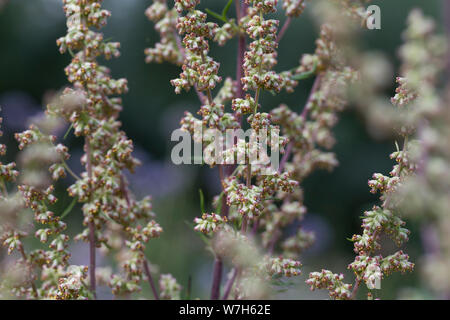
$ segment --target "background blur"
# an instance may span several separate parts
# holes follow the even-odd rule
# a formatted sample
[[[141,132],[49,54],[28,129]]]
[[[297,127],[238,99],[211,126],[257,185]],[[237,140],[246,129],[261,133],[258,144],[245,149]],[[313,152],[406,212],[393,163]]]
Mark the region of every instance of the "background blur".
[[[133,190],[139,196],[152,195],[158,220],[165,230],[161,238],[150,243],[148,247],[148,258],[164,273],[172,273],[185,288],[192,276],[192,296],[205,298],[209,290],[212,267],[212,257],[204,248],[204,243],[186,223],[200,215],[198,188],[203,190],[208,200],[219,191],[218,172],[202,166],[174,166],[170,161],[170,134],[176,128],[185,110],[196,111],[198,107],[197,97],[193,93],[176,95],[169,81],[178,76],[178,68],[168,64],[144,64],[144,48],[152,46],[159,40],[152,23],[144,16],[145,9],[151,4],[151,0],[105,0],[103,5],[113,13],[104,31],[105,37],[122,43],[122,57],[105,63],[112,68],[113,76],[128,78],[130,91],[124,98],[124,110],[121,117],[125,131],[135,141],[137,157],[144,163],[131,178]],[[350,109],[344,113],[335,131],[337,143],[334,149],[341,164],[334,172],[315,172],[304,184],[306,205],[309,210],[305,222],[305,228],[316,231],[317,243],[302,258],[303,274],[288,291],[280,293],[280,297],[292,299],[325,298],[326,292],[310,292],[304,281],[310,271],[324,268],[350,275],[345,266],[354,259],[352,242],[345,240],[360,231],[360,215],[377,201],[377,196],[369,194],[367,179],[375,172],[389,173],[393,164],[387,156],[394,150],[394,141],[390,139],[376,139],[370,135],[359,115]],[[1,114],[4,119],[4,143],[9,145],[8,158],[13,160],[17,147],[12,134],[25,129],[28,117],[43,110],[47,96],[68,84],[63,70],[70,60],[70,55],[60,55],[55,40],[65,34],[66,29],[61,0],[0,0],[0,98]],[[426,15],[434,16],[440,26],[442,0],[380,0],[372,2],[382,8],[382,30],[366,31],[360,45],[362,49],[382,51],[394,65],[398,65],[396,49],[402,42],[401,33],[405,25],[405,19],[411,8],[420,6]],[[384,299],[419,296],[423,298],[432,297],[420,280],[420,259],[422,248],[418,224],[409,220],[407,226],[412,232],[406,250],[417,265],[416,273],[404,275],[394,274],[383,281],[383,289],[380,297]],[[302,53],[314,52],[317,29],[307,12],[294,22],[280,45],[278,70],[289,69],[297,65]],[[301,110],[312,83],[304,80],[293,95],[283,93],[274,97],[268,94],[262,96],[262,107],[269,109],[285,103],[295,110]],[[210,56],[221,62],[221,76],[234,76],[236,41],[231,41],[224,49],[214,45]],[[64,143],[70,146],[72,156],[71,166],[80,172],[81,141],[69,136]],[[86,264],[88,248],[83,244],[73,244],[72,264]],[[74,212],[66,220],[75,227],[68,232],[72,236],[81,229],[81,214]],[[220,12],[226,1],[202,0],[202,6]],[[71,200],[62,192],[59,196],[62,209]],[[392,69],[392,88],[388,95],[392,95],[394,88],[394,76],[397,70]],[[102,297],[109,298],[106,288]]]

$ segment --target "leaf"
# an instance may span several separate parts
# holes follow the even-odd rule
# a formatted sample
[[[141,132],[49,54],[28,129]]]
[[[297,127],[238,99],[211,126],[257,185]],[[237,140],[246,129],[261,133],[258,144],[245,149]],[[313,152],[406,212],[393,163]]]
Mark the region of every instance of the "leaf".
[[[69,134],[71,130],[73,127],[73,123],[71,123],[71,124],[63,137],[63,140],[65,140]]]
[[[219,196],[218,201],[218,205],[216,209],[216,211],[219,215],[222,211],[222,199],[224,194],[223,190]]]
[[[317,62],[315,62],[313,67],[311,71],[306,72],[297,74],[292,77],[293,80],[303,80],[307,79],[311,77],[316,73],[317,69]]]
[[[202,214],[206,212],[205,210],[204,199],[204,195],[202,189],[199,189],[200,202],[200,206],[201,212]]]
[[[226,23],[228,22],[226,18],[225,18],[219,14],[209,9],[205,9],[206,12],[217,19],[222,21]]]
[[[75,197],[70,204],[65,210],[62,214],[60,218],[61,220],[71,212],[76,203],[78,199]]]
[[[206,236],[206,235],[200,232],[195,231],[194,228],[194,224],[190,222],[186,221],[184,221],[190,228],[196,232],[203,241],[208,246],[210,245],[210,241],[211,239]]]
[[[224,8],[222,12],[222,17],[223,17],[228,20],[227,18],[227,14],[233,2],[233,0],[229,0],[225,7]]]

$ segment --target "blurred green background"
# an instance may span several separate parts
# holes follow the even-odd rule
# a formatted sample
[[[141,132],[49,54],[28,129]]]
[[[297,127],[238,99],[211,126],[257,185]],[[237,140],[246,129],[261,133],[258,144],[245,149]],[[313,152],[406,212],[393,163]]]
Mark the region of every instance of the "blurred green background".
[[[154,210],[165,231],[160,239],[152,241],[148,247],[148,258],[163,273],[172,273],[186,289],[188,277],[192,277],[193,297],[206,297],[209,290],[212,267],[211,255],[204,249],[204,242],[185,224],[200,214],[198,189],[202,187],[208,200],[219,191],[218,171],[198,166],[173,166],[170,161],[170,134],[176,127],[185,110],[196,111],[198,107],[197,97],[192,93],[176,95],[169,82],[179,74],[178,68],[168,64],[144,64],[144,49],[159,41],[152,24],[144,15],[145,9],[151,4],[151,0],[104,0],[104,6],[113,12],[108,25],[103,31],[106,37],[122,43],[122,57],[106,62],[115,77],[128,78],[130,91],[124,98],[124,110],[121,115],[124,129],[135,142],[137,156],[144,164],[131,179],[133,188],[138,196],[153,194]],[[326,298],[325,292],[310,293],[304,281],[310,271],[326,268],[347,274],[346,265],[353,260],[352,243],[345,239],[360,231],[360,215],[377,201],[377,197],[370,194],[366,182],[373,172],[389,172],[393,163],[387,158],[394,147],[393,141],[372,139],[357,112],[345,111],[335,131],[337,143],[334,149],[341,165],[333,172],[315,172],[304,184],[306,204],[309,210],[305,223],[306,228],[317,231],[317,244],[302,257],[303,274],[289,291],[282,293],[280,297],[292,299]],[[42,110],[46,95],[68,85],[63,69],[70,62],[70,55],[60,55],[55,42],[66,30],[61,0],[9,0],[0,12],[0,97],[5,135],[2,139],[9,144],[8,157],[12,159],[17,146],[13,140],[12,133],[24,130],[27,117]],[[384,52],[394,65],[398,65],[396,50],[402,42],[401,33],[405,25],[405,19],[411,8],[420,6],[427,15],[435,17],[440,25],[442,0],[381,0],[372,2],[382,8],[382,30],[365,31],[361,45],[364,50],[375,50]],[[317,31],[308,11],[295,20],[279,47],[279,63],[277,70],[289,69],[297,65],[302,54],[314,51]],[[382,298],[397,298],[400,290],[419,288],[422,295],[428,294],[420,280],[420,268],[411,275],[393,275],[383,282]],[[294,94],[262,95],[263,108],[270,109],[284,102],[297,111],[301,109],[311,85],[309,81],[301,82]],[[211,56],[221,63],[221,76],[234,76],[236,41],[232,41],[224,48],[213,46]],[[414,262],[421,256],[422,250],[417,223],[407,222],[413,234],[406,250]],[[72,151],[72,167],[80,171],[81,142],[72,137],[66,141]],[[87,250],[82,243],[73,246],[72,263],[86,263]],[[226,1],[203,0],[201,6],[220,12]],[[75,227],[68,232],[72,235],[81,229],[81,213],[67,217]],[[60,196],[62,208],[70,201],[63,191]],[[394,89],[394,78],[392,78],[392,93]],[[105,289],[103,296],[108,297]]]

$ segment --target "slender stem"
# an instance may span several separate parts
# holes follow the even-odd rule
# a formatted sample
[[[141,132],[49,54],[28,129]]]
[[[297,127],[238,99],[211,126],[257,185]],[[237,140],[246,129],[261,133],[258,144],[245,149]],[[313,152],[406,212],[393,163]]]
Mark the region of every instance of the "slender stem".
[[[220,256],[216,256],[214,263],[213,272],[213,276],[211,288],[211,292],[210,299],[215,300],[219,299],[220,295],[220,287],[222,278],[223,268],[223,264],[222,260]],[[228,216],[228,207],[226,203],[226,198],[224,194],[222,197],[221,216]],[[224,173],[223,166],[219,164],[219,174],[222,187],[223,188]]]
[[[246,37],[245,32],[240,32],[238,39],[237,57],[236,70],[236,86],[237,84],[236,98],[244,98],[244,93],[241,80],[243,76],[244,72],[243,68],[246,46]],[[247,9],[247,5],[243,1],[237,0],[235,2],[236,6],[237,18],[237,23],[239,26],[241,17],[245,14]],[[238,121],[241,122],[242,116],[238,117]]]
[[[207,91],[207,95],[209,104],[212,104],[213,102],[212,93],[211,95],[211,91],[209,88]]]
[[[245,54],[246,46],[246,39],[245,34],[240,34],[238,40],[238,46],[237,59],[236,74],[237,90],[236,94],[236,98],[243,98],[244,94],[241,80],[243,76],[244,71],[243,68],[243,63]]]
[[[321,83],[322,75],[318,75],[315,80],[309,96],[300,116],[305,120],[306,120],[307,114],[310,108],[310,105],[314,96],[314,95],[319,88]],[[291,140],[288,145],[280,163],[279,171],[280,173],[283,171],[286,164],[290,157],[293,150],[293,143]]]
[[[89,269],[90,273],[90,285],[92,293],[93,293],[94,299],[96,299],[96,247],[95,230],[95,226],[93,221],[90,221],[88,226],[89,228],[89,237],[90,259],[90,265]]]
[[[293,142],[291,141],[290,141],[287,146],[284,154],[281,160],[278,172],[280,173],[283,171],[286,164],[289,159],[290,155],[292,151],[293,146]]]
[[[149,268],[148,261],[144,258],[143,265],[144,271],[147,277],[150,286],[154,296],[155,300],[159,300],[159,298],[153,279]],[[120,178],[120,185],[122,193],[125,198],[125,199],[129,208],[131,204],[131,200],[128,191],[127,184],[123,175],[121,175]],[[146,253],[142,250],[143,256]]]
[[[241,4],[240,2],[242,1],[238,0],[233,1],[235,2],[236,13],[237,23],[239,24],[241,18],[242,12]]]
[[[34,281],[35,280],[31,280],[31,285],[33,293],[33,294],[37,300],[39,297]],[[21,246],[19,246],[19,250],[21,254],[24,260],[26,264],[28,260],[25,252],[23,247]]]
[[[1,191],[2,189],[3,195],[4,197],[8,197],[8,193],[5,182],[3,178],[1,178],[0,181]]]
[[[222,300],[227,300],[230,293],[233,285],[237,277],[238,273],[239,273],[237,268],[234,268],[232,271],[232,275],[228,280],[225,286],[225,290],[223,296],[222,295]]]
[[[218,300],[220,297],[220,287],[222,275],[223,265],[221,258],[217,256],[214,263],[213,276],[213,280],[211,290],[211,297],[210,295],[211,300]]]
[[[90,284],[91,290],[95,300],[96,298],[96,243],[95,230],[94,217],[88,222],[89,234],[89,240],[90,262],[89,270],[90,274]],[[90,142],[87,136],[85,140],[86,150],[86,156],[87,158],[86,167],[88,174],[90,187],[92,188],[92,179],[93,175],[92,174],[91,149]]]
[[[322,78],[322,74],[320,74],[316,76],[313,86],[310,92],[310,94],[306,103],[305,106],[302,111],[301,116],[305,121],[306,119],[306,117],[309,110],[314,97],[314,95],[317,91],[319,89]]]
[[[62,163],[67,172],[76,180],[81,180],[81,178],[71,170],[67,163],[63,160]]]
[[[281,40],[284,36],[291,23],[292,19],[291,17],[288,17],[285,21],[282,28],[279,33],[277,37],[277,43],[280,43]]]
[[[146,275],[150,286],[154,296],[155,300],[159,300],[159,297],[153,280],[148,264],[147,260],[144,260],[143,263],[144,271]]]
[[[352,291],[351,298],[353,300],[355,299],[359,288],[361,283],[361,279],[356,278],[355,283]]]

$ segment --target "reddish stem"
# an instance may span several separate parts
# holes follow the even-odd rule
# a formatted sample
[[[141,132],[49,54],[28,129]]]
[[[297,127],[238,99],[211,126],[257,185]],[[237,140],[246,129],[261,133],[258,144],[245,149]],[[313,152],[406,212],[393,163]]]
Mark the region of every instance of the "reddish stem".
[[[34,281],[34,280],[31,279],[31,285],[33,293],[33,294],[37,300],[39,297]],[[19,246],[19,250],[25,263],[28,263],[28,260],[23,247],[21,246]]]
[[[232,272],[233,272],[231,277],[229,279],[226,284],[224,293],[222,297],[222,300],[227,300],[232,288],[233,284],[237,278],[238,272],[237,268],[234,268]]]
[[[159,300],[159,297],[153,280],[148,264],[147,260],[144,260],[143,263],[144,271],[146,275],[155,299],[155,300]]]
[[[246,47],[246,38],[244,33],[239,33],[238,44],[237,60],[236,71],[236,83],[237,87],[236,98],[243,98],[244,95],[241,80],[243,76],[243,64]],[[212,285],[211,292],[211,299],[219,299],[220,295],[220,285],[222,276],[223,268],[223,263],[220,257],[216,257],[214,264]],[[235,0],[237,23],[239,25],[242,16],[246,14],[247,6],[243,1]],[[229,209],[226,203],[225,193],[222,198],[222,209],[221,216],[227,216]],[[224,173],[223,166],[219,166],[219,170],[221,182],[223,181],[224,177]],[[229,170],[233,170],[233,166],[230,166]],[[212,99],[209,97],[210,101]],[[228,293],[225,295],[228,296]]]
[[[291,17],[288,17],[285,21],[282,28],[279,33],[277,37],[277,43],[281,43],[280,42],[284,36],[291,23],[292,19]]]
[[[355,284],[352,291],[351,298],[353,300],[355,299],[359,288],[361,283],[361,280],[360,279],[356,279],[355,282]]]
[[[211,290],[211,300],[218,300],[220,297],[220,287],[222,275],[223,265],[222,261],[220,257],[216,257],[214,264],[213,276],[213,280]]]
[[[293,141],[289,142],[287,146],[284,154],[281,160],[278,172],[281,173],[282,173],[286,164],[289,159],[290,155],[292,151],[293,145]]]
[[[236,77],[237,87],[236,98],[243,98],[244,94],[242,86],[241,79],[244,73],[243,68],[243,63],[245,55],[246,45],[246,38],[245,33],[240,32],[239,35],[238,42],[236,72]],[[247,6],[245,3],[240,4],[240,1],[235,1],[236,5],[237,17],[238,26],[239,25],[241,17],[246,14]]]
[[[90,287],[95,300],[96,298],[96,248],[95,229],[95,225],[93,219],[88,222],[89,234],[89,249],[90,263],[89,267],[90,277]],[[92,176],[91,149],[89,138],[86,137],[85,141],[86,149],[86,158],[87,156],[86,165],[86,169],[88,173],[90,187],[92,190],[92,183],[93,181]]]

